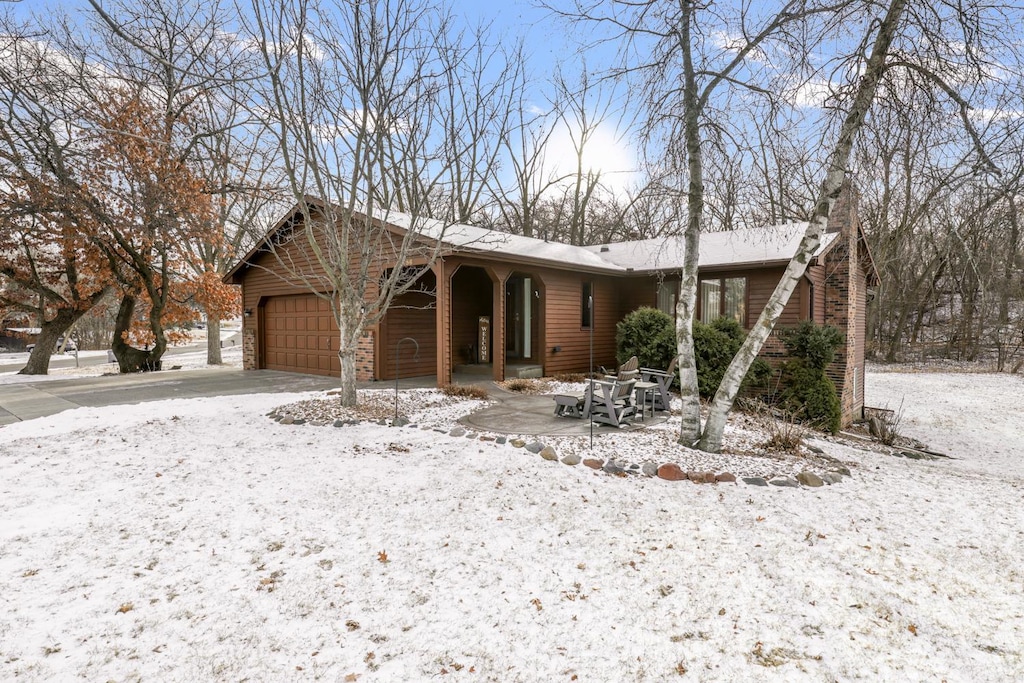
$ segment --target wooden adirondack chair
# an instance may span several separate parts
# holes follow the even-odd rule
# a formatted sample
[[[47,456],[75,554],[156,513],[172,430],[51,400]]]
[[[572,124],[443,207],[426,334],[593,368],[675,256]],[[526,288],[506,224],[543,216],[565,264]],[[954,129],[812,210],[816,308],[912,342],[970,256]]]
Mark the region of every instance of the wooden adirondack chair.
[[[678,357],[678,355],[671,360],[667,370],[659,370],[648,368],[641,368],[640,371],[643,381],[648,382],[653,382],[658,384],[658,390],[655,394],[654,398],[655,410],[668,411],[670,407],[670,395],[669,390],[675,375]]]
[[[626,381],[630,379],[634,379],[639,378],[639,362],[637,356],[631,356],[626,362],[619,366],[615,374],[613,374],[602,366],[601,368],[606,380],[613,380]]]
[[[608,381],[595,380],[591,383],[584,401],[584,416],[589,417],[592,421],[617,427],[629,424],[629,418],[637,411],[633,398],[633,390],[636,379],[621,381],[616,380]]]

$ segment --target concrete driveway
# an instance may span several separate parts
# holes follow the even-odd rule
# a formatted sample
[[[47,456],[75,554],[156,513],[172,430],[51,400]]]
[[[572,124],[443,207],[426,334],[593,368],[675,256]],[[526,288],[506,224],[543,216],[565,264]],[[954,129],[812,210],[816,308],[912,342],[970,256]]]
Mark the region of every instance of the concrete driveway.
[[[51,415],[78,407],[98,407],[121,404],[130,404],[167,399],[258,393],[283,393],[335,389],[340,382],[335,378],[271,371],[245,371],[235,368],[208,368],[199,370],[131,374],[7,384],[0,385],[0,425]]]

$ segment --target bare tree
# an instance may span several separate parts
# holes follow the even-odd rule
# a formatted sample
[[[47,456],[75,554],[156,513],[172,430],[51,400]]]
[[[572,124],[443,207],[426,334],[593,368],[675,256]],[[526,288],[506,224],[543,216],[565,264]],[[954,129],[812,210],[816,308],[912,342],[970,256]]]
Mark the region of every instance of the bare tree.
[[[454,159],[472,145],[481,150],[494,150],[485,140],[467,141],[459,128],[466,119],[466,87],[488,81],[472,71],[487,63],[471,57],[479,46],[458,43],[451,16],[417,0],[349,2],[256,0],[244,26],[264,65],[250,105],[265,121],[276,142],[291,193],[297,203],[302,219],[263,245],[290,282],[300,284],[328,302],[339,331],[340,401],[347,406],[357,402],[355,352],[364,328],[380,321],[397,295],[422,286],[421,277],[431,268],[446,232],[463,210],[447,212],[447,219],[435,219],[431,198],[460,196],[472,203],[482,182],[476,174],[489,173],[486,152],[475,166]],[[515,91],[487,85],[489,96]],[[507,110],[494,104],[496,113]]]

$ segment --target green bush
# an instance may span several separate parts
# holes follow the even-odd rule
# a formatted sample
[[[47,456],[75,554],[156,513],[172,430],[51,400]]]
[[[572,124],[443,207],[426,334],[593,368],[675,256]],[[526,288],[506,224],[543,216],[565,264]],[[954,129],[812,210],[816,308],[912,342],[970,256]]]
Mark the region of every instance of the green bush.
[[[717,390],[732,359],[740,349],[746,336],[736,319],[721,317],[709,324],[695,321],[693,328],[695,353],[699,393],[702,398],[711,399]],[[764,386],[771,375],[771,366],[761,358],[757,358],[752,364],[741,386],[741,391],[758,386]]]
[[[839,431],[841,424],[841,406],[835,386],[823,369],[813,367],[803,358],[795,358],[784,363],[782,377],[784,387],[780,395],[780,405],[798,418],[820,429],[835,433]]]
[[[823,370],[833,361],[836,350],[844,343],[843,334],[836,328],[829,325],[818,325],[811,320],[804,320],[797,327],[782,331],[780,336],[790,356],[803,359],[811,367]]]
[[[641,367],[666,369],[677,352],[675,323],[672,318],[663,312],[653,308],[642,307],[627,315],[617,326],[616,342],[618,363],[623,363],[635,354],[638,358]],[[693,330],[698,386],[701,397],[708,399],[712,398],[720,383],[730,362],[745,340],[745,334],[736,320],[722,317],[708,325],[695,320]],[[768,363],[759,358],[754,361],[743,382],[742,389],[766,385],[772,371]],[[673,386],[679,386],[676,378]]]
[[[670,316],[659,310],[648,307],[641,307],[630,313],[617,324],[616,337],[617,359],[620,364],[625,362],[634,355],[638,357],[640,367],[660,369],[666,368],[676,353],[676,339],[674,322]]]
[[[843,336],[838,329],[827,325],[818,325],[809,320],[801,322],[797,327],[782,332],[781,337],[792,359],[783,364],[782,373],[783,389],[779,398],[781,406],[817,428],[837,433],[841,425],[841,406],[835,386],[824,371],[834,358],[837,350],[844,342]]]

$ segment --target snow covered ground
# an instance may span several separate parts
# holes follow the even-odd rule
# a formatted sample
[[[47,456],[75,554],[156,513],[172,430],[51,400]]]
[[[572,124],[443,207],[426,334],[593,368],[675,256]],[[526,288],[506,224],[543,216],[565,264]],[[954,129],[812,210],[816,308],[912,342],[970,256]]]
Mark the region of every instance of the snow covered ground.
[[[1020,378],[994,375],[871,373],[868,377],[869,405],[896,407],[903,400],[904,430],[957,460],[912,461],[818,439],[815,444],[852,466],[853,476],[829,488],[797,489],[623,478],[543,460],[520,449],[408,427],[281,425],[264,414],[311,395],[255,395],[77,410],[0,429],[0,680],[190,680],[464,681],[859,680],[1011,681],[1024,679],[1024,441]]]

